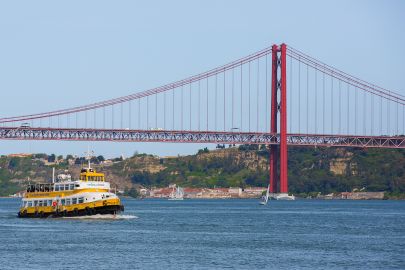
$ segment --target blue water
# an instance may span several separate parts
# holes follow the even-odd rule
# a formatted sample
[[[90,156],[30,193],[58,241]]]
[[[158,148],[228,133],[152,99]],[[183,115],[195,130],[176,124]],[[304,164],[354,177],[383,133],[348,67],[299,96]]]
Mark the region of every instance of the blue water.
[[[405,269],[405,201],[271,201],[268,206],[260,206],[256,200],[193,200],[177,201],[155,200],[123,200],[126,207],[125,215],[118,219],[17,219],[16,214],[19,204],[19,199],[0,199],[0,269]]]

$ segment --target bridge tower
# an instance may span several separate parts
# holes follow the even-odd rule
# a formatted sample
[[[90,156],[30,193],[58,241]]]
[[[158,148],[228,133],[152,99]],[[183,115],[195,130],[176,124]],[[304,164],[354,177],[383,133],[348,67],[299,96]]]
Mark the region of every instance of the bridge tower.
[[[287,150],[287,100],[286,93],[287,95],[286,74],[286,44],[281,44],[280,46],[274,45],[272,47],[272,74],[271,89],[270,130],[271,133],[277,133],[278,127],[280,128],[279,145],[270,145],[270,162],[269,166],[270,188],[270,192],[275,193],[288,193],[288,173]]]

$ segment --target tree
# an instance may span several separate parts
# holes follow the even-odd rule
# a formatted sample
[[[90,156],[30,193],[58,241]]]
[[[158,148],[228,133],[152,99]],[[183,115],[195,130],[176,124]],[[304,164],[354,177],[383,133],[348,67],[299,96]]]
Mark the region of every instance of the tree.
[[[56,158],[55,154],[50,154],[52,155],[48,156],[48,162],[55,162]]]
[[[102,155],[98,155],[100,156],[97,156],[97,160],[100,162],[104,162],[105,160],[105,159]]]
[[[70,154],[69,153],[66,157],[66,160],[71,160],[75,158]]]
[[[138,198],[140,195],[138,191],[136,190],[138,189],[132,188],[127,192],[127,195],[133,198]]]

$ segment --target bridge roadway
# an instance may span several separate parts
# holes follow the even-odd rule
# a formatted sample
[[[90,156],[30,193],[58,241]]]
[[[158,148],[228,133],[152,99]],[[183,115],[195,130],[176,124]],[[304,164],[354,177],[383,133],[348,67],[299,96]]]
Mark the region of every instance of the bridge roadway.
[[[116,129],[48,128],[14,127],[0,127],[0,140],[54,140],[77,141],[103,141],[126,142],[162,142],[185,143],[205,143],[228,144],[280,144],[280,134],[268,133],[242,132],[199,131],[159,130],[138,130]],[[329,147],[333,146],[346,147],[377,148],[405,148],[405,136],[364,136],[342,135],[291,134],[287,134],[287,143],[291,146],[324,146]]]

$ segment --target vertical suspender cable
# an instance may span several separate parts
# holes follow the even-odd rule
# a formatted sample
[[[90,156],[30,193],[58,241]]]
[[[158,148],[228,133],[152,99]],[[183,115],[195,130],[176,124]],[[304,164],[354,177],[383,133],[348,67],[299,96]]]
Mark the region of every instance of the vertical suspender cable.
[[[232,68],[232,74],[231,91],[232,89],[231,98],[231,103],[232,101],[231,108],[231,124],[232,122],[231,127],[231,131],[234,131],[234,68]]]
[[[159,94],[155,93],[155,128],[158,128],[158,95]]]
[[[215,120],[214,118],[215,122],[215,131],[217,131],[217,124],[218,116],[217,112],[218,102],[218,77],[216,73],[215,75]]]
[[[141,126],[140,125],[141,119],[140,121],[141,117],[141,110],[140,106],[141,108],[140,99],[138,99],[138,128],[139,130]]]
[[[111,120],[112,124],[110,125],[112,125],[112,129],[114,129],[114,103],[112,106],[112,119]]]
[[[322,107],[323,112],[322,115],[322,130],[323,128],[322,134],[325,134],[325,74],[326,73],[322,72],[323,76],[322,81],[323,89],[322,93],[323,98]]]
[[[306,81],[307,79],[306,90],[306,132],[308,135],[309,131],[309,67],[310,66],[306,65],[306,70],[307,76]]]
[[[240,131],[244,130],[243,129],[243,94],[242,90],[243,86],[243,68],[242,63],[241,61],[240,68]]]
[[[399,124],[398,120],[399,122],[399,117],[398,113],[399,115],[398,107],[398,103],[399,101],[397,97],[396,102],[396,134],[394,135],[398,136],[399,135],[398,130]]]
[[[132,101],[131,99],[128,103],[129,109],[129,129],[132,129]]]
[[[391,135],[390,128],[390,102],[388,98],[387,100],[387,133],[385,134],[390,135]],[[388,92],[389,94],[390,96],[390,91]]]
[[[192,106],[191,104],[192,102],[192,85],[190,81],[189,88],[189,128],[191,131],[192,123],[192,108],[191,110]]]
[[[208,132],[209,126],[209,80],[207,76],[206,83],[206,129]]]
[[[198,80],[198,110],[197,108],[198,114],[198,131],[200,131],[201,130],[200,125],[201,111],[201,107],[200,109],[201,105],[201,80]]]
[[[339,118],[338,130],[339,134],[343,134],[341,132],[341,82],[339,79],[338,83],[339,89],[339,106],[338,115],[339,113],[338,120]]]
[[[371,114],[370,122],[371,128],[370,135],[374,136],[374,96],[372,93],[370,96],[370,116]]]
[[[226,90],[226,71],[224,67],[223,76],[223,97],[224,95],[223,104],[223,121],[224,125],[223,129],[225,132],[226,128],[226,92],[225,94]]]
[[[358,135],[357,119],[357,113],[358,109],[357,102],[357,90],[358,90],[356,86],[355,88],[355,135]]]
[[[165,131],[166,129],[166,90],[164,93],[164,98],[163,111],[164,127]]]
[[[105,129],[106,128],[105,123],[105,106],[103,106],[103,129]]]
[[[123,103],[120,103],[121,115],[121,129],[123,129]]]
[[[292,66],[293,61],[292,63],[293,58],[290,55],[290,70],[289,87],[289,91],[288,95],[289,99],[289,103],[287,106],[289,109],[290,107],[289,116],[289,122],[288,124],[289,128],[289,132],[292,133],[292,114],[293,108],[292,104],[293,92],[293,86],[292,81],[293,77]],[[266,99],[267,101],[267,98]],[[267,109],[267,106],[266,107]],[[267,124],[267,121],[266,122]]]
[[[298,133],[301,133],[300,124],[301,126],[301,120],[300,122],[301,116],[301,82],[301,63],[300,56],[297,58],[299,59],[298,62]]]
[[[330,94],[331,100],[331,134],[333,134],[333,130],[334,130],[333,126],[333,122],[334,118],[333,115],[334,111],[333,104],[334,104],[333,99],[333,70],[332,72],[332,76],[330,76],[331,80],[331,96]]]
[[[147,96],[146,99],[147,100],[146,109],[147,116],[146,127],[147,131],[150,127],[149,124],[149,96]]]
[[[266,54],[265,57],[265,132],[269,131],[268,130],[268,117],[269,113],[268,108],[268,54]]]
[[[318,112],[317,111],[318,103],[317,98],[318,100],[317,94],[318,96],[317,85],[318,81],[317,76],[317,65],[315,65],[314,72],[315,81],[314,79],[315,88],[314,86],[315,90],[315,113],[314,117],[315,121],[315,134],[317,134],[317,116]]]
[[[251,131],[251,127],[250,123],[251,117],[250,115],[251,111],[250,106],[251,108],[251,63],[249,60],[248,73],[248,85],[249,83],[248,90],[248,95],[249,93],[248,102],[249,102],[248,109],[249,110],[248,115],[249,120],[248,124],[249,132]]]
[[[259,132],[259,103],[260,95],[259,97],[260,91],[259,92],[260,88],[260,69],[260,58],[258,58],[257,61],[257,91],[256,102],[257,100],[256,109],[256,132]]]
[[[172,128],[174,131],[175,127],[175,89],[172,89]]]
[[[366,125],[367,127],[366,123],[367,119],[366,112],[367,102],[366,97],[366,93],[367,92],[363,91],[363,135],[366,135],[367,134]]]
[[[350,117],[350,107],[349,100],[350,102],[349,94],[350,88],[349,90],[350,85],[348,83],[347,86],[347,124],[346,122],[347,127],[346,129],[347,133],[345,134],[349,135],[350,134],[349,130],[350,126],[349,123],[350,119],[349,115]]]
[[[382,123],[383,113],[382,110],[383,112],[383,107],[382,103],[383,104],[382,100],[382,96],[380,96],[380,135],[383,135],[382,130]]]
[[[182,85],[181,90],[181,130],[185,130],[183,129],[184,113],[183,109],[184,99],[184,85]]]

